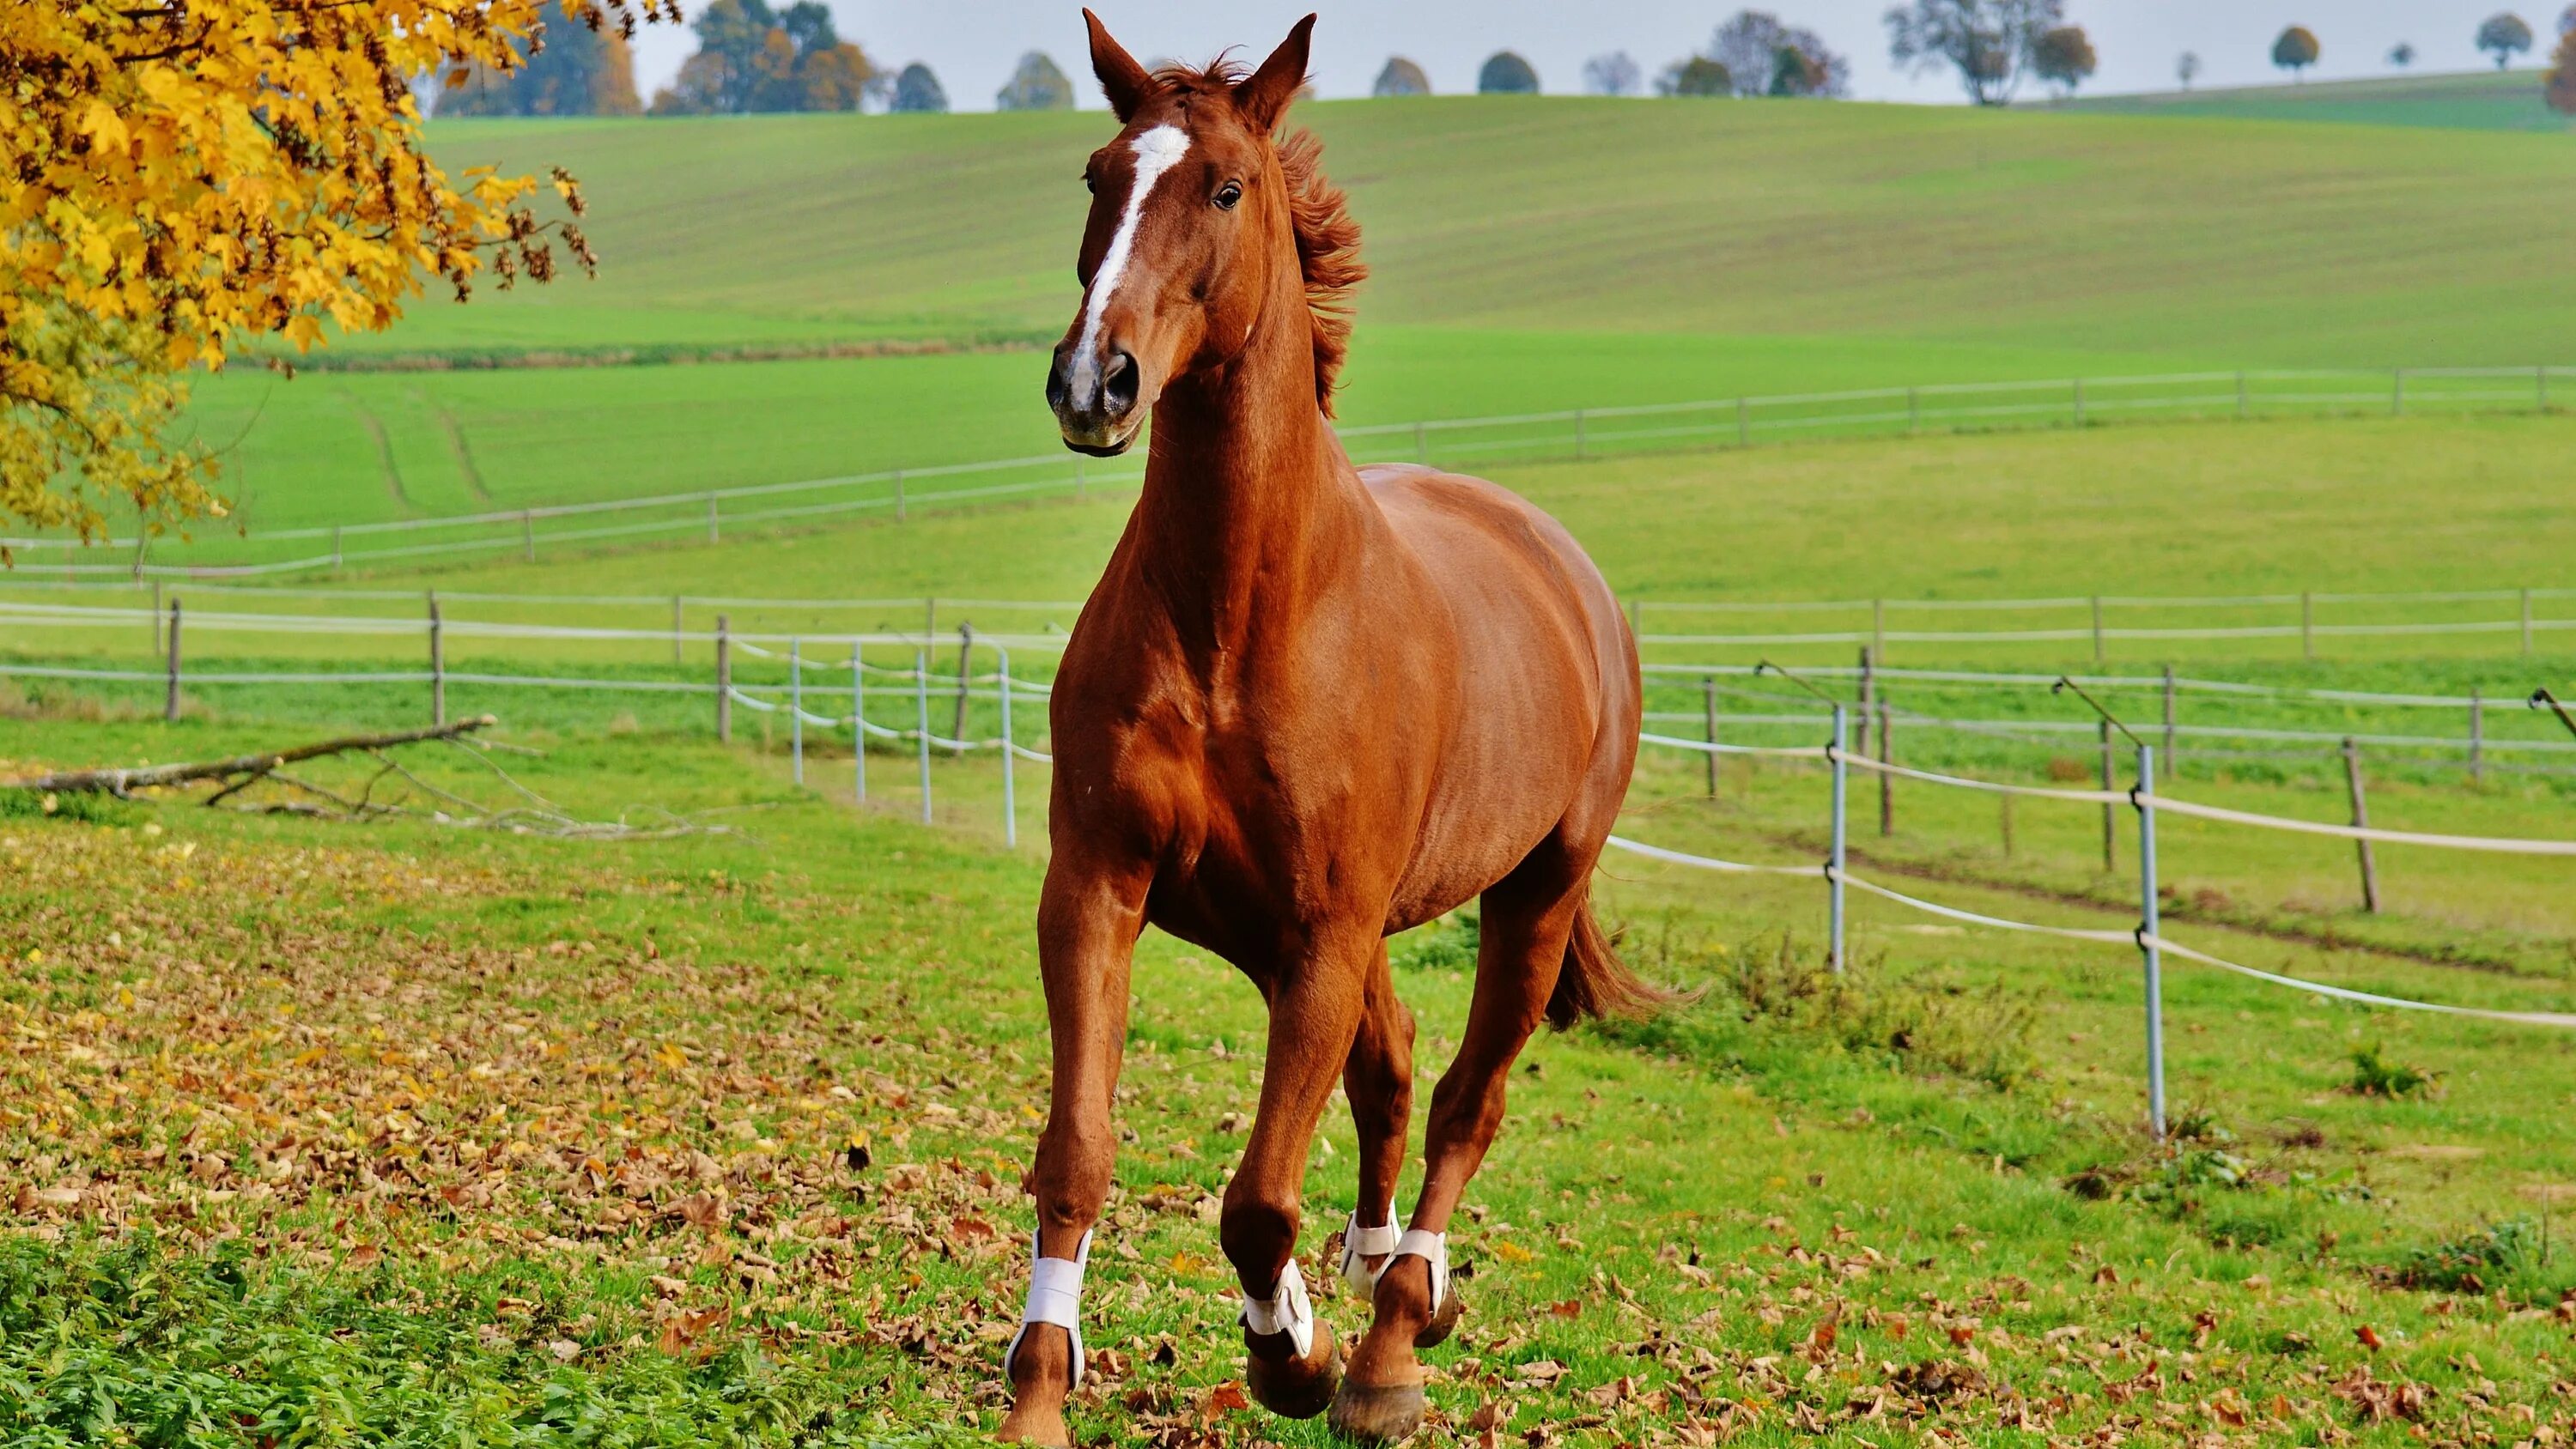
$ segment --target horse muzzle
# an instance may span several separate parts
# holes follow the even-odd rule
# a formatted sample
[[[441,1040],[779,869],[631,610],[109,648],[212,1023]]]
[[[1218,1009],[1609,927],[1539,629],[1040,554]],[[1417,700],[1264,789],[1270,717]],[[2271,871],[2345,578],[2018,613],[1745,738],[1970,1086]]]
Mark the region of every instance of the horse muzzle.
[[[1104,357],[1084,358],[1072,347],[1060,347],[1055,353],[1045,392],[1067,448],[1092,456],[1113,457],[1125,453],[1140,430],[1146,410],[1140,406],[1143,373],[1135,358],[1123,349],[1109,350]]]

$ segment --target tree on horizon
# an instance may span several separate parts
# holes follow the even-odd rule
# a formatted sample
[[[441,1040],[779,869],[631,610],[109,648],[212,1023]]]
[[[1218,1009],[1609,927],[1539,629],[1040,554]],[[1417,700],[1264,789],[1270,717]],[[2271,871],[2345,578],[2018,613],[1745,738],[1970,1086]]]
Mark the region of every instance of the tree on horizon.
[[[1023,54],[1010,78],[996,94],[996,109],[1002,111],[1071,110],[1075,105],[1074,86],[1059,66],[1043,51],[1032,50]]]
[[[1391,56],[1377,77],[1372,89],[1372,96],[1379,98],[1432,95],[1433,91],[1426,74],[1417,63],[1403,56]]]
[[[2044,81],[2061,86],[2065,95],[2071,97],[2084,81],[2096,73],[2099,59],[2088,36],[2080,26],[2069,25],[2055,28],[2042,35],[2034,45],[2032,55],[2032,72]]]
[[[1511,50],[1501,50],[1487,59],[1479,70],[1478,89],[1481,94],[1539,94],[1541,87],[1536,72],[1526,59]]]
[[[690,25],[700,39],[700,49],[684,61],[674,82],[655,94],[650,113],[657,116],[857,110],[878,74],[859,46],[839,38],[829,8],[819,0],[801,0],[775,11],[765,0],[711,0]]]
[[[2490,54],[2500,71],[2508,68],[2514,55],[2528,52],[2533,46],[2534,36],[2530,26],[2517,15],[2510,12],[2499,12],[2483,22],[2476,33],[2475,41],[2477,48]]]
[[[2317,63],[2321,55],[2321,45],[2313,32],[2304,26],[2292,25],[2284,30],[2276,40],[2271,52],[2272,63],[2279,68],[2290,70],[2298,82],[2304,84],[2304,70]]]
[[[484,116],[636,116],[643,110],[634,79],[631,49],[616,29],[587,22],[558,3],[552,16],[532,27],[522,65],[508,72],[477,63],[450,75],[435,93],[434,114],[443,118]]]
[[[2031,65],[2039,37],[2065,24],[2063,0],[1917,0],[1888,10],[1883,18],[1889,33],[1891,60],[1918,73],[1947,67],[1955,70],[1973,103],[1984,107],[2008,104]]]

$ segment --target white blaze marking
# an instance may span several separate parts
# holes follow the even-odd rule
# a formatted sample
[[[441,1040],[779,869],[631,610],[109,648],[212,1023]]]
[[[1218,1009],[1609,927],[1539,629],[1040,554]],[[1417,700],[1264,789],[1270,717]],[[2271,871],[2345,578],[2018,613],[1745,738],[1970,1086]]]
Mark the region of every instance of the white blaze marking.
[[[1130,145],[1136,160],[1133,184],[1118,227],[1095,276],[1085,312],[1083,332],[1072,364],[1070,394],[1075,406],[1084,406],[1097,397],[1100,386],[1099,335],[1105,310],[1127,264],[1146,201],[1159,179],[1185,156],[1189,146],[1188,134],[1176,126],[1160,125],[1138,136]]]

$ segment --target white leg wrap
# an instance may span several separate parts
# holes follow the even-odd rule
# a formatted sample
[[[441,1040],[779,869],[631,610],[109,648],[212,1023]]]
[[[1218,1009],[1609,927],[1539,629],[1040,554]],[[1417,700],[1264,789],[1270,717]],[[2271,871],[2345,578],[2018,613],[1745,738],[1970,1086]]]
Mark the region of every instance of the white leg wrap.
[[[1448,1265],[1445,1235],[1412,1228],[1404,1232],[1396,1243],[1387,1264],[1390,1268],[1397,1257],[1414,1256],[1424,1258],[1429,1266],[1431,1312],[1437,1313],[1445,1297],[1447,1289]]]
[[[1288,1334],[1298,1356],[1302,1359],[1312,1351],[1314,1319],[1302,1271],[1293,1257],[1284,1266],[1271,1300],[1263,1301],[1246,1297],[1243,1302],[1240,1321],[1255,1333],[1263,1335]]]
[[[1390,1259],[1402,1235],[1393,1222],[1392,1206],[1383,1214],[1389,1221],[1382,1226],[1362,1227],[1354,1210],[1345,1229],[1340,1276],[1350,1288],[1363,1295],[1371,1293],[1384,1271],[1384,1265],[1371,1269],[1364,1260],[1370,1257]]]
[[[1080,1298],[1093,1233],[1085,1231],[1074,1260],[1035,1256],[1021,1326],[1005,1348],[1003,1367],[1006,1378],[1010,1377],[1013,1359],[1032,1325],[1049,1324],[1066,1330],[1071,1342],[1072,1386],[1079,1387],[1085,1372],[1085,1356],[1080,1326]]]

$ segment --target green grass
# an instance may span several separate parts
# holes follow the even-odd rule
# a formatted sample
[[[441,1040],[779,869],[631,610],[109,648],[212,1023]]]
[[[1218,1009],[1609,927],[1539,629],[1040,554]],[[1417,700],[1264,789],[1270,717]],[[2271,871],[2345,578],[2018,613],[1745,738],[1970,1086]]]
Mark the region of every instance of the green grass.
[[[1036,862],[788,790],[777,759],[649,734],[612,738],[519,730],[512,773],[590,817],[638,804],[732,808],[748,835],[591,847],[393,822],[363,828],[223,815],[173,800],[78,822],[25,814],[0,823],[0,1007],[15,1036],[0,1113],[0,1418],[13,1438],[238,1443],[241,1433],[402,1441],[580,1437],[632,1443],[962,1442],[994,1422],[993,1363],[1019,1287],[1025,1210],[1015,1186],[1043,1099],[1042,1011],[1027,943]],[[2568,1425],[2558,1293],[2569,1285],[2558,1138],[2576,1067],[2555,1036],[2366,1014],[2178,969],[2168,984],[2178,1091],[2196,1136],[2164,1154],[2137,1135],[2135,970],[2115,952],[1930,933],[1863,907],[1856,975],[1828,984],[1779,926],[1816,913],[1811,883],[1709,884],[1614,866],[1602,894],[1645,968],[1711,994],[1663,1023],[1541,1040],[1458,1232],[1470,1314],[1431,1391],[1450,1425],[1497,1401],[1505,1428],[1606,1445],[1714,1422],[1759,1445],[1808,1440],[1830,1421],[1847,1442],[1907,1443],[1931,1427],[2012,1443],[2126,1423],[2154,1437],[2245,1426],[2283,1442],[2413,1442],[2409,1423],[2371,1416],[2375,1385],[2420,1385],[2438,1438]],[[1092,1280],[1090,1342],[1117,1355],[1075,1414],[1081,1434],[1140,1445],[1240,1373],[1228,1276],[1201,1211],[1242,1139],[1222,1123],[1253,1100],[1259,1002],[1223,965],[1149,935],[1137,971],[1115,1198]],[[0,722],[0,754],[202,755],[256,746],[273,729],[40,718]],[[1453,957],[1407,945],[1401,982],[1434,1067],[1455,1043],[1468,986]],[[1676,841],[1747,829],[1788,775],[1717,807],[1650,773],[1642,822]],[[2365,975],[2464,1000],[2542,999],[2565,984],[2378,958]],[[1306,1252],[1346,1207],[1351,1139],[1336,1111],[1309,1176]],[[2342,1092],[2359,1046],[2442,1075],[2439,1094],[2393,1099]],[[1215,1408],[1223,1433],[1321,1444],[1321,1430]],[[478,795],[498,788],[477,764],[423,759],[428,778]]]
[[[2078,100],[2061,108],[2099,114],[2316,122],[2489,131],[2566,132],[2574,122],[2545,104],[2543,73],[2526,67],[2520,70],[2396,76],[2371,79],[2114,96]]]

